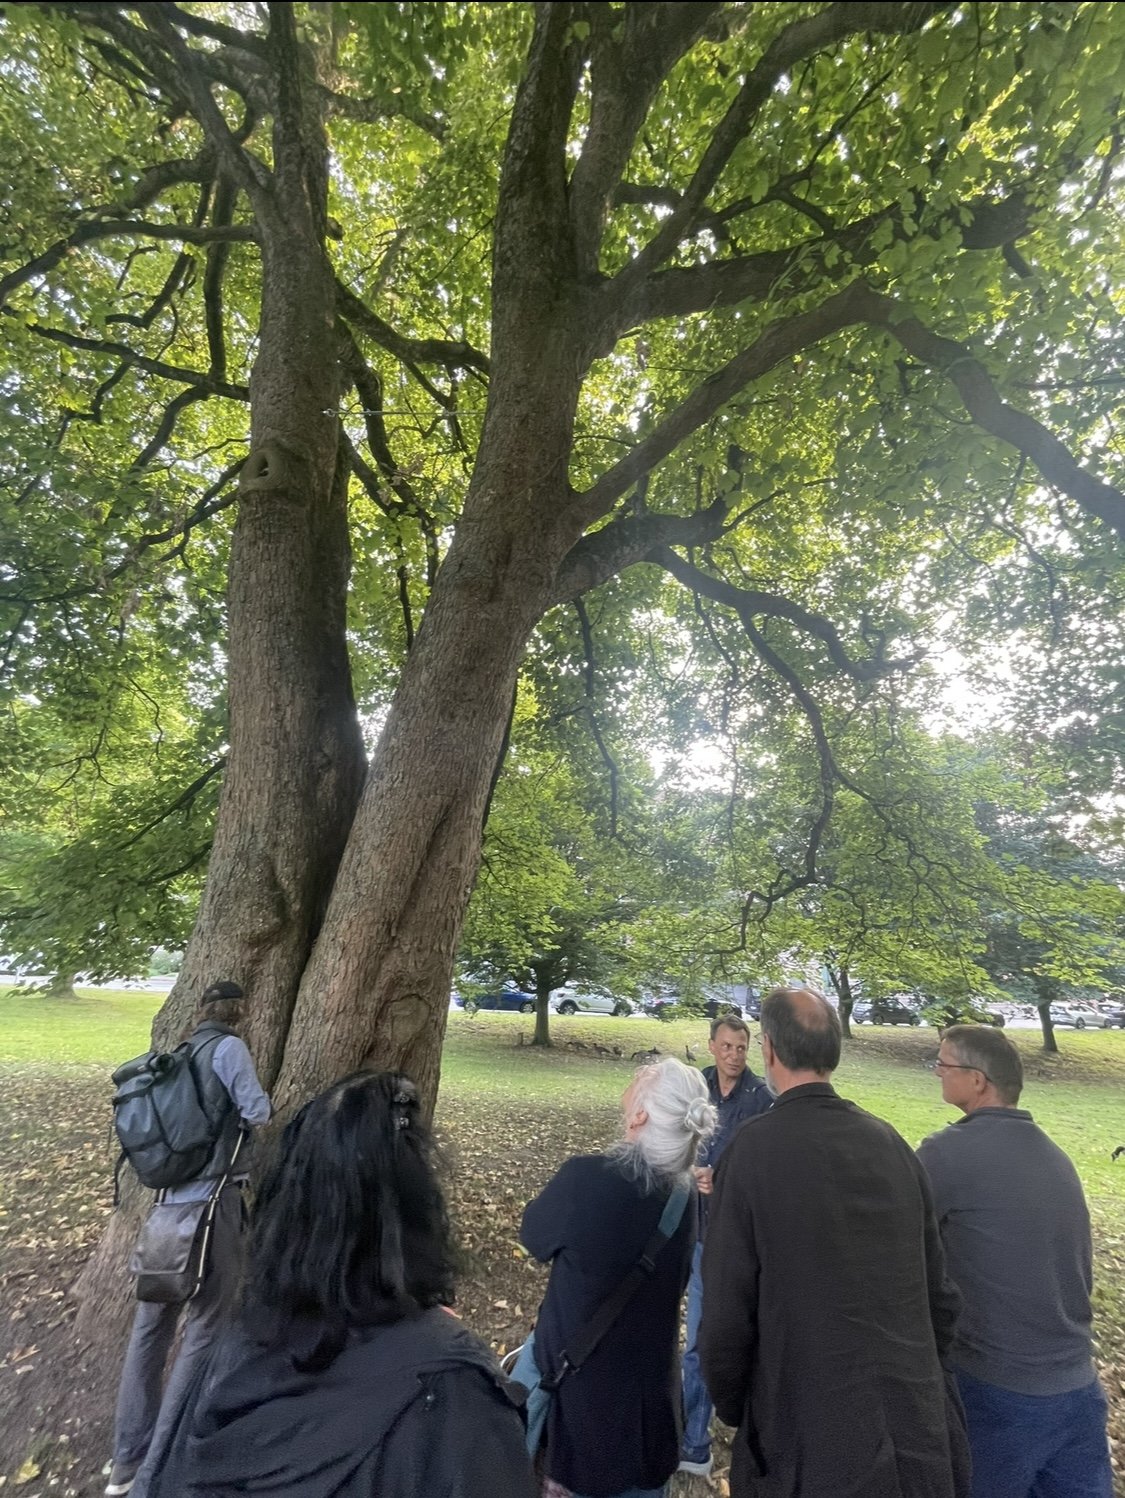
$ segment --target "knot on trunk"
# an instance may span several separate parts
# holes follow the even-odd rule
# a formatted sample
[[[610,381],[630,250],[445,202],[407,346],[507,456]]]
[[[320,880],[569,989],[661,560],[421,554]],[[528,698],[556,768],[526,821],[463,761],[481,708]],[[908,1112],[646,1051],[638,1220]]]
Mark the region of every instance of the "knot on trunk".
[[[296,489],[300,487],[301,460],[296,454],[289,452],[276,442],[268,442],[251,452],[239,474],[238,487],[241,495],[281,489]]]

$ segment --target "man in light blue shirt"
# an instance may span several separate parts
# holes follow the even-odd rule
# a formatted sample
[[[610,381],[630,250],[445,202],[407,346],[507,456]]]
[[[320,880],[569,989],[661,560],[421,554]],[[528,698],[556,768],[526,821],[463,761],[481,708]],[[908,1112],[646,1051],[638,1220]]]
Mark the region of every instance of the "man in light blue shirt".
[[[162,1397],[160,1380],[184,1305],[139,1302],[123,1369],[116,1410],[113,1454],[106,1491],[107,1498],[119,1498],[128,1493],[141,1498],[147,1483],[146,1455],[160,1451],[201,1358],[208,1352],[222,1324],[239,1281],[243,1209],[241,1191],[248,1169],[244,1133],[269,1121],[271,1102],[259,1083],[248,1048],[236,1032],[243,1015],[243,991],[237,983],[223,980],[204,991],[190,1037],[193,1067],[208,1116],[222,1121],[218,1138],[203,1169],[194,1180],[167,1190],[163,1199],[177,1203],[209,1200],[224,1177],[213,1224],[208,1264],[203,1286],[187,1306],[180,1349]]]

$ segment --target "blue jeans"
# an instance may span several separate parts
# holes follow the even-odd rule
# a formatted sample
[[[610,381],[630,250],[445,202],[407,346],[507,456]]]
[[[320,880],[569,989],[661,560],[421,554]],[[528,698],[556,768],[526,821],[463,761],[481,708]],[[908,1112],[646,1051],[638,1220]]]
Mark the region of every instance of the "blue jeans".
[[[1112,1498],[1112,1479],[1107,1436],[1107,1401],[1098,1379],[1084,1388],[1054,1396],[1023,1395],[996,1387],[954,1370],[965,1409],[973,1466],[972,1498]]]
[[[687,1290],[686,1313],[686,1336],[682,1367],[683,1378],[684,1426],[680,1458],[694,1462],[706,1462],[712,1452],[709,1430],[713,1407],[710,1396],[702,1377],[697,1343],[702,1313],[702,1295],[701,1260],[703,1244],[699,1241],[693,1250],[692,1267]]]

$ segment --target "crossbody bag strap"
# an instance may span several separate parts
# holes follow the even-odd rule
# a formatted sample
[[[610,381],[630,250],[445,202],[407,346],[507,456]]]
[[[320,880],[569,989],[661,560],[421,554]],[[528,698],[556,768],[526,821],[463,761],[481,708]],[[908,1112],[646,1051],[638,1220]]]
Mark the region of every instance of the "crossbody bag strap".
[[[657,1227],[640,1255],[616,1289],[602,1302],[567,1350],[561,1352],[555,1373],[541,1377],[541,1387],[549,1392],[554,1391],[568,1374],[581,1368],[617,1319],[637,1290],[653,1273],[657,1255],[678,1229],[690,1194],[688,1186],[678,1186],[670,1195]]]

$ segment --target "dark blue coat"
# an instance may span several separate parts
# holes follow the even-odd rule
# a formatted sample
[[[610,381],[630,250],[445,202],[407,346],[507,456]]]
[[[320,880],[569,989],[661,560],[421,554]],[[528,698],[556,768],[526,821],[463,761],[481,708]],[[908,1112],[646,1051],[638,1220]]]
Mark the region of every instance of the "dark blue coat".
[[[696,1164],[714,1168],[741,1125],[750,1119],[768,1111],[774,1101],[764,1081],[747,1066],[730,1092],[724,1097],[721,1091],[716,1067],[712,1065],[701,1070],[707,1084],[710,1098],[718,1112],[718,1125],[715,1133],[699,1152]],[[699,1195],[699,1238],[705,1236],[711,1197]]]
[[[605,1498],[634,1487],[659,1488],[678,1467],[681,1429],[681,1402],[678,1351],[680,1302],[689,1272],[696,1217],[690,1200],[678,1230],[660,1252],[652,1278],[643,1283],[582,1369],[563,1380],[547,1421],[546,1474],[578,1494]],[[553,1264],[536,1329],[536,1354],[541,1371],[551,1371],[568,1344],[625,1276],[655,1230],[667,1200],[667,1192],[648,1195],[609,1158],[601,1155],[576,1157],[566,1162],[524,1213],[520,1240],[536,1258]]]

